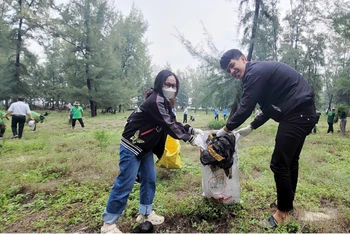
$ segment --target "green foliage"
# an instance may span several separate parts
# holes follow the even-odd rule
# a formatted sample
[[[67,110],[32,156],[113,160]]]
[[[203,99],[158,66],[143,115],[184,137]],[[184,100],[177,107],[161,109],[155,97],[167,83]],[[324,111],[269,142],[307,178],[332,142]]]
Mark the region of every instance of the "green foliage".
[[[207,224],[209,223],[205,220],[202,221],[202,222],[198,224],[195,221],[192,225],[192,227],[193,227],[199,232],[204,233],[208,233],[213,232],[214,228],[215,230],[215,225],[213,224],[214,225]]]
[[[37,39],[35,36],[35,32],[44,27],[44,21],[47,17],[46,13],[51,2],[47,0],[34,0],[30,2],[24,1],[3,1],[2,6],[2,14],[0,26],[3,42],[6,48],[1,55],[5,55],[6,60],[0,61],[0,68],[4,74],[4,88],[6,91],[6,95],[2,95],[1,99],[7,99],[16,97],[19,95],[30,95],[30,84],[36,70],[38,68],[36,56],[28,50],[29,39]]]
[[[334,83],[335,86],[333,90],[335,94],[335,100],[339,103],[344,103],[348,105],[350,105],[350,76],[348,75],[344,75],[344,76],[337,78],[335,82]],[[350,67],[350,62],[348,65],[349,69]]]
[[[208,124],[208,127],[212,129],[220,129],[225,126],[226,122],[227,121],[221,120],[212,120],[214,121],[210,121]]]
[[[341,35],[343,38],[350,39],[350,26],[349,19],[350,15],[349,11],[350,7],[350,3],[347,1],[343,2],[340,2],[341,7],[339,7],[335,8],[334,13],[336,13],[332,15],[332,22],[335,32]]]
[[[67,173],[68,169],[66,164],[61,164],[63,165],[55,166],[49,166],[45,168],[41,169],[28,170],[27,172],[22,175],[22,179],[31,182],[36,183],[45,182],[59,178],[63,177]]]
[[[177,98],[177,102],[176,104],[182,108],[189,106],[189,93],[191,93],[192,88],[192,79],[191,75],[194,75],[189,72],[179,70],[174,73],[178,76],[179,79],[180,87],[176,100]]]
[[[150,73],[150,58],[147,52],[147,44],[144,38],[147,28],[147,24],[144,20],[141,12],[134,7],[129,15],[124,16],[118,10],[109,8],[106,0],[91,1],[73,0],[54,8],[60,16],[49,19],[47,27],[49,33],[53,36],[45,45],[45,52],[47,59],[42,70],[38,67],[37,79],[30,84],[35,98],[43,98],[53,108],[78,100],[83,104],[92,104],[91,116],[96,116],[95,107],[104,108],[111,107],[115,109],[120,105],[128,106],[133,104],[132,99],[140,95],[146,85],[149,86]]]
[[[277,60],[277,49],[279,35],[281,30],[280,26],[279,17],[280,13],[278,8],[276,6],[276,1],[255,1],[254,4],[250,4],[254,1],[249,1],[241,0],[239,6],[239,18],[240,20],[239,27],[243,29],[243,37],[241,41],[241,44],[246,47],[253,47],[254,49],[251,54],[253,59],[251,60]]]
[[[32,150],[41,150],[45,148],[45,142],[40,142],[34,141],[30,142],[26,142],[23,144],[18,143],[20,142],[16,142],[4,141],[2,149],[0,151],[0,155],[3,151],[3,153],[9,153],[15,151],[19,151],[24,152]]]
[[[98,145],[101,147],[106,147],[109,143],[108,138],[109,140],[109,136],[105,131],[101,130],[103,131],[98,131],[94,133],[94,138],[98,141]]]
[[[297,1],[291,6],[291,10],[284,19],[285,23],[285,29],[283,32],[283,38],[281,44],[280,51],[281,61],[288,64],[300,72],[313,88],[315,95],[315,100],[316,104],[320,104],[320,99],[319,94],[322,90],[322,73],[319,68],[320,67],[325,65],[325,53],[327,40],[328,38],[326,34],[318,32],[314,29],[321,23],[319,20],[320,5],[316,4],[316,1]]]
[[[348,114],[350,110],[350,106],[349,106],[345,104],[339,104],[337,108],[337,112],[339,113],[343,112],[346,113],[347,116],[347,112]]]

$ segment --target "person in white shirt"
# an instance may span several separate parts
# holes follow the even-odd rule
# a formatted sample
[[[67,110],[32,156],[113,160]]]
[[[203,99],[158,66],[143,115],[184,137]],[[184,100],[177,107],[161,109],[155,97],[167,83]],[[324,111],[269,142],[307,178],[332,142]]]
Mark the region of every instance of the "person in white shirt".
[[[186,106],[183,113],[183,123],[187,123],[187,121],[188,109]]]
[[[18,101],[11,104],[7,112],[2,117],[2,118],[6,118],[6,116],[11,114],[12,115],[12,119],[11,126],[13,135],[12,138],[17,138],[21,139],[22,138],[24,125],[26,121],[26,116],[27,116],[31,119],[33,119],[28,104],[24,103],[24,98],[22,97],[18,97]]]

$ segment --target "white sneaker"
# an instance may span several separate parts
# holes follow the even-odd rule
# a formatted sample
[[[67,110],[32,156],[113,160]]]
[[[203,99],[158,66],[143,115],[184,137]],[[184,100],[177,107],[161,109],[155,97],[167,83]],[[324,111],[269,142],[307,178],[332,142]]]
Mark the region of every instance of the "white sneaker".
[[[156,212],[152,211],[149,215],[146,216],[146,215],[139,214],[139,215],[136,220],[136,222],[141,223],[145,221],[148,221],[152,223],[152,225],[159,225],[163,223],[165,218],[163,217],[165,216],[160,216],[154,213]]]
[[[116,224],[110,224],[104,223],[104,224],[101,228],[101,233],[111,234],[114,233],[123,233],[117,228]]]

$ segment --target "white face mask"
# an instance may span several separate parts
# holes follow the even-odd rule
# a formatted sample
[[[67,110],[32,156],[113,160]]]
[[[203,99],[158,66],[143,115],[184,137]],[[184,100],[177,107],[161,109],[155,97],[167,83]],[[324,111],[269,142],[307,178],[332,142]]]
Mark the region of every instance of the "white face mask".
[[[162,88],[163,93],[166,99],[167,98],[168,100],[173,98],[175,97],[176,89],[170,88]]]

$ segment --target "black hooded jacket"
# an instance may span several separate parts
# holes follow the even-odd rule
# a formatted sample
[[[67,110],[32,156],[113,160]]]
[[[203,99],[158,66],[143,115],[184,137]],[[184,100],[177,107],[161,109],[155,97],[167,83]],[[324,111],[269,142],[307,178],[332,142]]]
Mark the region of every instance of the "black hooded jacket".
[[[245,73],[243,77],[243,94],[241,98],[240,105],[236,112],[233,114],[227,122],[226,126],[230,131],[235,129],[241,125],[251,114],[258,103],[262,111],[262,114],[257,116],[251,124],[254,130],[266,122],[270,117],[276,121],[279,122],[285,118],[296,108],[302,104],[308,102],[313,102],[314,97],[314,93],[311,87],[301,74],[291,67],[281,62],[263,61],[247,62]]]
[[[126,125],[122,135],[121,144],[128,149],[133,152],[136,156],[141,157],[151,151],[157,155],[159,159],[163,153],[167,134],[176,139],[180,139],[184,141],[191,141],[193,138],[193,129],[188,125],[184,126],[180,122],[176,122],[176,118],[172,110],[171,103],[157,92],[153,92],[141,105],[138,109],[131,114]]]

